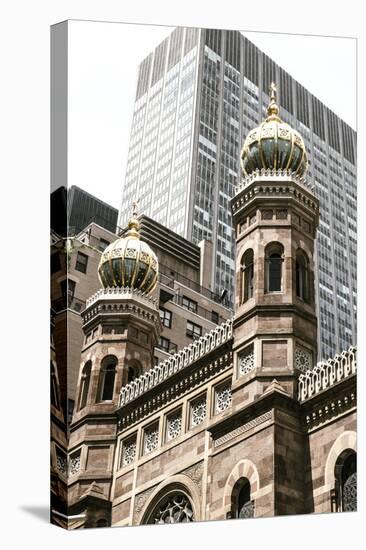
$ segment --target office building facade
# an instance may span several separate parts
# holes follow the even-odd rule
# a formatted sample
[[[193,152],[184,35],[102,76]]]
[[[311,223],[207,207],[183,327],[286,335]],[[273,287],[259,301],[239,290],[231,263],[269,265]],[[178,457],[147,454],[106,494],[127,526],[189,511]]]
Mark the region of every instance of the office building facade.
[[[139,197],[141,211],[196,244],[203,239],[213,242],[211,271],[213,278],[212,291],[226,295],[227,303],[232,308],[234,297],[234,265],[235,241],[229,204],[241,179],[238,152],[248,132],[262,120],[268,101],[268,91],[272,80],[277,84],[282,119],[301,133],[308,153],[309,164],[308,179],[320,204],[320,221],[317,235],[315,277],[316,282],[318,329],[318,358],[324,359],[356,343],[356,135],[351,128],[238,31],[178,28],[140,63],[121,213],[120,225],[125,225],[129,216],[129,205]]]
[[[76,186],[71,186],[68,192],[67,210],[68,230],[68,235],[74,235],[84,230],[87,225],[94,223],[114,233],[117,228],[118,214],[118,210],[105,202]]]

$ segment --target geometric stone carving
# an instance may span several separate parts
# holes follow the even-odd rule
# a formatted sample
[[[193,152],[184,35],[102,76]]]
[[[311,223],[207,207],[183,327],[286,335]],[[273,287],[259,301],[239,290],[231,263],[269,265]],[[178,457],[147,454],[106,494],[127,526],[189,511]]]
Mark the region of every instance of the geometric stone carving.
[[[180,435],[182,427],[182,415],[181,410],[180,410],[170,415],[167,419],[167,426],[166,439],[169,441],[174,439]]]
[[[228,383],[216,389],[216,402],[215,409],[216,413],[219,413],[227,409],[231,405],[232,397],[231,389],[231,385],[232,384]]]
[[[136,454],[136,437],[133,437],[123,442],[122,447],[122,466],[130,464],[135,460]]]
[[[267,421],[272,419],[272,411],[268,411],[260,416],[242,425],[230,432],[222,436],[214,441],[214,446],[217,447],[255,427]]]
[[[239,518],[253,518],[254,516],[254,502],[252,501],[247,501],[247,502],[243,504],[242,508],[239,510],[238,515]]]
[[[173,493],[164,503],[163,505],[158,505],[157,509],[154,511],[153,518],[155,524],[174,523],[185,523],[194,521],[193,516],[193,512],[191,503],[187,496],[181,493]]]
[[[194,401],[191,405],[191,428],[199,425],[205,420],[207,411],[207,405],[206,396],[204,395]]]
[[[201,462],[192,466],[181,472],[183,474],[189,477],[198,487],[201,493],[202,486],[203,464],[203,462]]]
[[[56,467],[59,472],[64,475],[67,475],[67,458],[65,454],[61,452],[57,449],[56,452]]]
[[[81,451],[80,451],[70,456],[69,463],[69,475],[74,475],[79,472],[81,465]]]
[[[158,428],[158,424],[154,424],[154,425],[146,429],[144,433],[144,454],[145,454],[149,453],[158,448],[158,436],[159,432]]]
[[[343,503],[342,511],[357,511],[357,472],[354,472],[347,478],[343,486],[343,493],[342,497]]]
[[[306,350],[303,348],[296,346],[295,351],[295,368],[304,373],[308,370],[311,370],[313,365],[312,364],[312,354],[310,351]]]
[[[254,348],[253,344],[249,346],[248,346],[242,351],[238,357],[239,369],[239,371],[240,375],[244,375],[254,369]]]

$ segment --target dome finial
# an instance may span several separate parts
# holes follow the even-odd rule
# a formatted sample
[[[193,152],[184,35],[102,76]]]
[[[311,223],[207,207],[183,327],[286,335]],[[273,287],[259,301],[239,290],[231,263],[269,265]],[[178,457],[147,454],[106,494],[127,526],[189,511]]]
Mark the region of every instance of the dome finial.
[[[270,120],[276,120],[280,121],[279,114],[279,108],[277,104],[277,99],[276,95],[277,91],[276,83],[272,82],[269,89],[270,101],[270,102],[267,109],[267,115],[268,113],[267,121]]]
[[[126,236],[131,237],[140,238],[139,232],[140,226],[139,220],[137,219],[138,213],[139,203],[140,199],[138,199],[132,202],[132,217],[129,219],[128,224],[129,229]]]

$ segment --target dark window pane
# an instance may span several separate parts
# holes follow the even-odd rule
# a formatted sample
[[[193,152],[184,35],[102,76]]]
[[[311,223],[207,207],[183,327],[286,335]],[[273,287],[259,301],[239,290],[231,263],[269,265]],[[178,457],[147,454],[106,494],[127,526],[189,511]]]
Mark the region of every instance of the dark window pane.
[[[269,292],[281,291],[281,274],[282,260],[279,254],[272,254],[269,259]]]
[[[55,253],[51,255],[51,274],[61,270],[61,266],[59,253]]]
[[[115,368],[112,364],[106,368],[104,375],[104,380],[102,396],[102,400],[111,400],[113,397],[114,382],[115,376]]]

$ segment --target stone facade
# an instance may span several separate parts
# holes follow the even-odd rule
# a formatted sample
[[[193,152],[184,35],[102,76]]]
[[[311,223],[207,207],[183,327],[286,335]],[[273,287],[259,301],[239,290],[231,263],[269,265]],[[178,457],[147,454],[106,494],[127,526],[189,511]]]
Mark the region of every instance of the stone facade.
[[[234,221],[238,240],[237,253],[238,291],[235,316],[154,367],[153,363],[154,349],[162,329],[156,300],[131,289],[107,289],[99,291],[88,299],[82,315],[85,337],[82,351],[76,406],[67,441],[68,458],[53,454],[53,460],[67,494],[64,525],[71,528],[214,520],[337,511],[355,508],[356,475],[352,460],[356,452],[356,349],[351,349],[323,364],[313,365],[316,354],[316,325],[313,271],[313,248],[317,216],[317,202],[308,188],[290,174],[258,173],[233,199]],[[278,291],[268,289],[266,245],[274,242],[281,244],[281,278],[277,277]],[[254,252],[253,294],[245,296],[242,258],[250,247]],[[113,390],[108,399],[101,399],[101,388],[106,386],[103,361],[110,356],[115,357]],[[297,253],[300,247],[309,259],[306,275],[306,296],[299,298]],[[128,380],[130,364],[139,366],[138,375]],[[89,361],[91,366],[88,382],[82,371]],[[300,219],[306,218],[309,225],[304,229]],[[272,217],[262,214],[272,208]],[[106,326],[123,329],[105,331]]]

